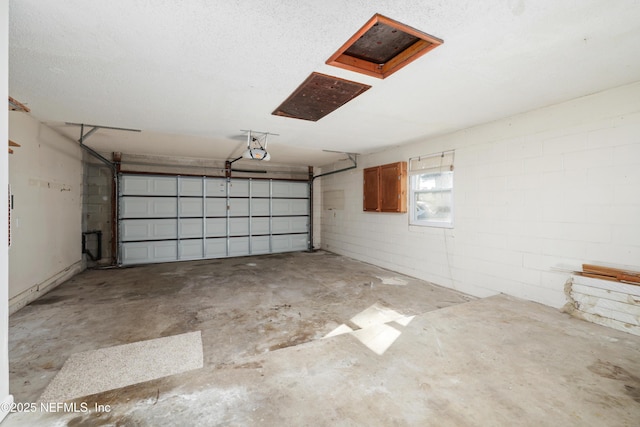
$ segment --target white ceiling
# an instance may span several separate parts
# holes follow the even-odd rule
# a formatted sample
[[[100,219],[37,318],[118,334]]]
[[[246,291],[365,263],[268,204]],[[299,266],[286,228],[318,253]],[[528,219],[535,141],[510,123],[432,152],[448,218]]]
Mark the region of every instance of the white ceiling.
[[[222,159],[237,157],[245,145],[240,128],[278,133],[268,141],[273,163],[319,166],[336,158],[335,154],[323,153],[321,149],[366,153],[460,129],[640,80],[640,0],[510,0],[318,1],[286,0],[272,1],[190,0],[10,0],[9,95],[30,106],[33,116],[78,139],[80,128],[64,125],[64,121],[141,129],[140,133],[99,130],[86,143],[99,151]],[[444,44],[384,80],[324,65],[326,60],[376,12],[443,39]],[[313,71],[373,85],[367,92],[315,123],[270,114]]]

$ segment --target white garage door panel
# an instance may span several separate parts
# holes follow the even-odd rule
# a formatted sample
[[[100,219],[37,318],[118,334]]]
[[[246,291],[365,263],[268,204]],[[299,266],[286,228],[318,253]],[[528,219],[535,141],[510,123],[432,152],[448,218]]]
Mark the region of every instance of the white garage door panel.
[[[210,217],[219,216],[226,216],[227,210],[227,200],[222,198],[208,198],[206,201],[206,216]]]
[[[233,237],[229,239],[229,256],[243,256],[249,254],[249,237]]]
[[[269,234],[270,230],[270,218],[252,218],[252,230],[251,230],[253,235],[265,234]]]
[[[134,264],[147,263],[152,262],[151,249],[149,243],[124,243],[122,246],[122,253],[123,259],[127,260],[127,264]]]
[[[245,235],[249,234],[249,218],[230,218],[229,223],[229,231],[231,236]]]
[[[270,191],[270,186],[269,181],[252,181],[251,190],[251,197],[269,197]]]
[[[175,241],[162,241],[158,242],[138,242],[122,243],[122,253],[123,259],[127,261],[126,264],[139,264],[176,261],[177,257],[177,249]]]
[[[121,182],[121,194],[126,195],[149,196],[175,196],[177,193],[177,181],[175,177],[165,177],[141,175],[123,175]]]
[[[308,210],[308,199],[273,199],[272,202],[272,215],[306,215]]]
[[[230,216],[248,216],[249,212],[249,203],[248,199],[229,199],[229,212]]]
[[[251,216],[268,216],[270,212],[270,204],[269,199],[251,199]]]
[[[214,178],[171,176],[133,175],[123,174],[120,178],[119,216],[120,262],[126,265],[276,253],[303,250],[307,248],[309,216],[308,184],[304,182],[283,181],[243,178]]]
[[[307,239],[306,235],[280,235],[272,237],[272,252],[287,252],[292,251],[303,250],[307,248]]]
[[[229,195],[232,197],[249,197],[249,180],[242,180],[232,179],[229,185]]]
[[[262,254],[266,254],[270,253],[269,236],[258,236],[251,238],[251,254],[254,255]]]
[[[152,218],[175,217],[177,210],[177,201],[175,198],[163,197],[126,197],[121,199],[120,208],[121,218]]]
[[[200,198],[180,198],[180,217],[202,217],[202,206],[203,200]]]
[[[202,190],[203,182],[202,178],[190,177],[182,177],[179,179],[180,183],[180,196],[202,196]]]
[[[291,246],[291,250],[294,251],[302,251],[307,250],[308,246],[308,235],[306,234],[297,234],[299,235],[295,235],[287,236],[290,238]]]
[[[209,197],[226,197],[226,179],[220,178],[207,178],[205,183],[206,187],[206,195]]]
[[[292,233],[307,232],[307,216],[304,217],[274,217],[272,221],[272,233],[277,234]]]
[[[180,238],[187,238],[202,237],[203,233],[203,223],[202,219],[198,218],[191,218],[187,219],[180,219]]]
[[[204,258],[219,258],[226,257],[226,247],[227,247],[225,238],[208,238],[206,244],[206,248],[207,252]]]
[[[184,240],[180,241],[180,260],[195,259],[199,259],[203,258],[203,246],[202,239],[195,239],[193,240]]]
[[[307,183],[303,183],[282,181],[273,181],[272,188],[272,196],[275,197],[294,198],[298,197],[305,198],[308,196],[308,187]]]
[[[122,220],[121,225],[122,241],[145,240],[174,239],[176,238],[176,227],[177,221],[174,219],[160,219],[156,220],[142,219],[131,219],[129,220]]]
[[[295,235],[289,236],[291,241],[291,250],[294,251],[302,251],[307,250],[308,246],[308,237],[305,233],[304,235]]]
[[[175,241],[162,241],[160,242],[152,242],[152,255],[154,260],[171,261],[175,260],[177,256],[177,249]]]
[[[207,218],[206,223],[206,231],[207,237],[219,237],[226,236],[227,232],[227,222],[226,218]]]

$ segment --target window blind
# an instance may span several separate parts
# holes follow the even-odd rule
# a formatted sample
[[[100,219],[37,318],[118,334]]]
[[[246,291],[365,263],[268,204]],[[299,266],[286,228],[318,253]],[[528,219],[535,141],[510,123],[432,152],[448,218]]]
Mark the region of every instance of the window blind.
[[[409,174],[411,175],[428,173],[433,172],[433,173],[438,172],[453,171],[454,157],[454,150],[453,150],[423,156],[415,157],[409,159]]]

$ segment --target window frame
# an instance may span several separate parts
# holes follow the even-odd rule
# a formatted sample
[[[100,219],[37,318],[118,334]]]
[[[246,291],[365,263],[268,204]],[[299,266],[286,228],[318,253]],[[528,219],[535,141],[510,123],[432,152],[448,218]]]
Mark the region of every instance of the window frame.
[[[454,203],[455,177],[453,165],[454,155],[454,151],[443,152],[409,159],[408,187],[409,185],[409,225],[413,226],[447,228],[454,228]],[[445,221],[429,219],[417,219],[417,195],[423,193],[441,193],[446,192],[450,193],[449,220]],[[424,175],[435,175],[438,183],[437,177],[446,174],[451,174],[450,180],[451,184],[450,188],[437,187],[429,190],[422,190],[417,188],[417,180]]]

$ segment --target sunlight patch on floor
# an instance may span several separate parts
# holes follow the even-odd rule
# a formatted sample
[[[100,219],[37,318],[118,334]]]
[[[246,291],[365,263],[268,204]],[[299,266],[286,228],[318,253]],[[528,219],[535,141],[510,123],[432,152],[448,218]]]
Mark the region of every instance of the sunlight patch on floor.
[[[388,323],[394,322],[404,327],[408,326],[415,316],[405,316],[394,310],[375,303],[351,318],[350,322],[361,329],[354,329],[343,323],[322,338],[328,338],[348,333],[352,335],[371,350],[379,355],[384,354],[387,350],[395,341],[400,336],[402,332]]]

